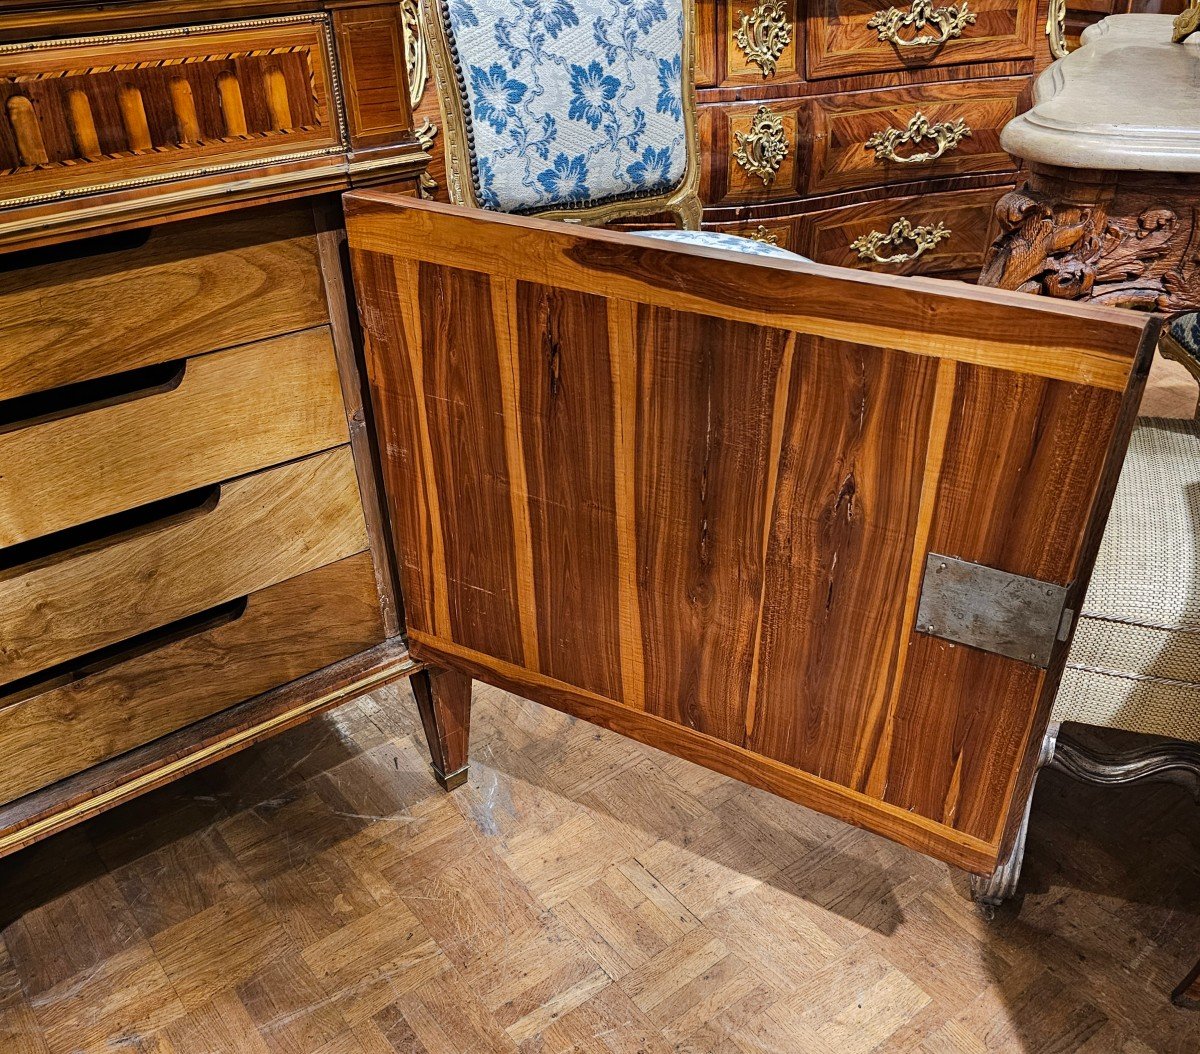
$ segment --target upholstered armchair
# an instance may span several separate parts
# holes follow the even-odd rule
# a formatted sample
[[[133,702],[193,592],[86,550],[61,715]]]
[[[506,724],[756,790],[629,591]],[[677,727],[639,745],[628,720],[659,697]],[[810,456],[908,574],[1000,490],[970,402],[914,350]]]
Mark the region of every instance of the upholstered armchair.
[[[1135,426],[1106,528],[1039,759],[1040,767],[1054,767],[1084,782],[1111,786],[1158,779],[1181,784],[1200,796],[1200,420],[1142,418]],[[1032,792],[1017,841],[1007,861],[989,878],[973,881],[974,898],[990,910],[1015,893],[1021,870],[1032,802]],[[1200,378],[1200,313],[1177,317],[1163,334],[1162,350]],[[1068,731],[1071,724],[1117,729],[1156,737],[1141,748],[1107,756],[1077,741]]]
[[[699,164],[694,88],[694,18],[690,0],[424,0],[420,10],[442,107],[449,193],[453,203],[497,211],[591,224],[671,213],[683,229],[639,232],[651,236],[753,254],[799,258],[784,249],[737,236],[700,231]]]

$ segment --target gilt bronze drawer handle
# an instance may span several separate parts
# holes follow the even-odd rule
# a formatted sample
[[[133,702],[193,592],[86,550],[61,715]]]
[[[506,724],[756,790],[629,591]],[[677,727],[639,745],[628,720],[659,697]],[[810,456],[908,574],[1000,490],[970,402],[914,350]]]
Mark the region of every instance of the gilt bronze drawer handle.
[[[734,40],[740,48],[749,62],[758,65],[764,79],[775,73],[778,60],[792,39],[792,25],[787,19],[783,0],[761,0],[749,14],[739,11],[740,25],[734,35]]]
[[[748,174],[759,177],[764,186],[769,186],[775,179],[789,148],[785,134],[781,115],[771,111],[768,106],[762,105],[752,119],[749,132],[734,133],[738,147],[733,153],[734,158]]]
[[[956,149],[962,140],[972,135],[972,129],[961,119],[931,124],[921,111],[917,111],[904,129],[892,127],[873,133],[864,144],[864,149],[874,151],[876,162],[894,162],[900,164],[919,164],[935,161],[948,152]],[[933,149],[902,155],[897,152],[898,147],[921,144],[924,140],[933,143]]]
[[[900,217],[886,233],[874,230],[852,242],[850,248],[856,251],[859,259],[882,264],[898,264],[917,259],[941,241],[950,237],[952,232],[942,223],[915,226],[905,217]],[[888,247],[898,249],[906,242],[913,242],[913,249],[907,252],[897,252],[891,255],[884,255],[880,252]]]
[[[969,11],[967,0],[960,3],[933,8],[933,0],[912,0],[909,11],[905,12],[893,6],[885,10],[877,11],[867,23],[867,28],[875,30],[879,40],[900,47],[919,47],[938,46],[962,35],[967,26],[976,23],[976,14]],[[914,28],[919,35],[909,38],[900,37],[901,30]],[[928,26],[936,27],[939,32],[935,34],[921,32]]]

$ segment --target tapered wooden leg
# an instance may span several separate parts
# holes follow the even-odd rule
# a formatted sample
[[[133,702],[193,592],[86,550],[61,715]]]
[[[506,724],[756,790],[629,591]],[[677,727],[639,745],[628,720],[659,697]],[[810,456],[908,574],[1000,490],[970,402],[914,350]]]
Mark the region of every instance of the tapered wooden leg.
[[[453,790],[466,782],[468,773],[468,753],[472,678],[456,671],[433,667],[413,675],[411,681],[430,751],[435,778],[445,790]]]
[[[1172,995],[1172,1000],[1176,1005],[1187,1009],[1200,1010],[1200,963],[1197,964]]]

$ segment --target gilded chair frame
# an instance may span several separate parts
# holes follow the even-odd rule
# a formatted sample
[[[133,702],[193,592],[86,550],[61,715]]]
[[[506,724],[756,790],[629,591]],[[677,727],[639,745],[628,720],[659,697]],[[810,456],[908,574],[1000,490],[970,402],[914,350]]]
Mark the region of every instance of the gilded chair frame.
[[[699,194],[700,160],[695,88],[696,38],[694,0],[681,0],[683,9],[682,76],[681,88],[686,156],[684,173],[678,185],[664,194],[621,197],[595,205],[547,208],[530,213],[540,218],[599,226],[612,221],[672,213],[684,229],[699,230],[702,207]],[[420,18],[438,93],[443,129],[448,189],[451,203],[479,208],[472,171],[470,141],[463,93],[460,89],[460,76],[451,50],[445,0],[420,0]]]

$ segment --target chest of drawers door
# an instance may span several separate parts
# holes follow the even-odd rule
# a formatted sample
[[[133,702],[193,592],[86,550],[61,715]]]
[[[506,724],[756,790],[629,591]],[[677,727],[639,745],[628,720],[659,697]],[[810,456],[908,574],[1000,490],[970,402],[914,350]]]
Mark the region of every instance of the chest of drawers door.
[[[378,6],[219,4],[206,8],[204,24],[182,22],[169,3],[134,2],[90,13],[35,2],[0,13],[0,855],[303,719],[355,693],[416,669],[400,634],[400,601],[384,531],[347,272],[339,191],[374,180],[412,188],[427,156],[412,130],[399,8]]]
[[[999,129],[1027,106],[1032,75],[1050,62],[1046,0],[903,0],[890,7],[884,0],[697,0],[697,93],[705,227],[761,239],[826,262],[892,273],[917,273],[959,278],[977,276],[985,245],[988,207],[1014,184],[1015,163],[999,146]],[[417,120],[433,157],[429,176],[444,199],[444,175],[436,89],[417,77],[412,83]],[[423,45],[415,17],[407,22],[410,46],[419,71]],[[851,229],[866,240],[851,253],[839,239]],[[937,240],[907,238],[909,229],[938,231]]]

